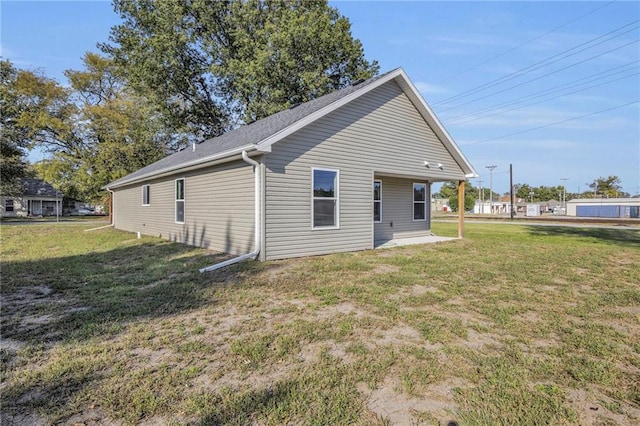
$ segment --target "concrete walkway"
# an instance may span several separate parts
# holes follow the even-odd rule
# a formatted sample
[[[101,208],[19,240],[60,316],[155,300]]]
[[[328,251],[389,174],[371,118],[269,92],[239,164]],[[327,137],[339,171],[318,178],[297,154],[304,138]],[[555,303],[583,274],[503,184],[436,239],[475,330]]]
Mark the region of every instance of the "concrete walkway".
[[[422,237],[402,238],[390,240],[378,245],[376,245],[375,249],[397,247],[401,246],[410,245],[427,244],[447,241],[456,240],[457,238],[450,237],[428,236],[424,236]]]

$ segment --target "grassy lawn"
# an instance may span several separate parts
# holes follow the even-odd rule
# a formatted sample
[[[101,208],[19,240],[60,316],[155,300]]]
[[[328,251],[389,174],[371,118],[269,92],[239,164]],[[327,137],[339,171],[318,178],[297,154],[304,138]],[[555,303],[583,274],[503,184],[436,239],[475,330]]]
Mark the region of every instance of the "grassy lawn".
[[[483,224],[467,224],[466,239],[436,244],[264,263],[251,262],[208,274],[198,274],[198,268],[214,263],[223,256],[153,238],[107,229],[84,233],[91,225],[2,225],[1,349],[0,360],[2,424],[68,423],[281,425],[392,424],[528,425],[567,424],[594,425],[638,424],[640,420],[640,230]],[[455,224],[434,223],[435,234],[456,235]]]

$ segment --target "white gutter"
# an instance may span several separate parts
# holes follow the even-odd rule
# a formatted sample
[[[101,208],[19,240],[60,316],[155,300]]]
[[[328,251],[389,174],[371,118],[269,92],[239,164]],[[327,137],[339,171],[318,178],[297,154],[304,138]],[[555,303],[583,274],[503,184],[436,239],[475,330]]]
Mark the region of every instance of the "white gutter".
[[[242,159],[248,164],[254,166],[254,184],[255,188],[254,201],[254,216],[255,220],[254,229],[254,251],[229,260],[225,261],[206,267],[199,269],[200,273],[212,271],[252,258],[256,258],[260,253],[260,237],[261,233],[260,224],[261,202],[260,168],[260,164],[249,157],[246,150],[242,150]]]

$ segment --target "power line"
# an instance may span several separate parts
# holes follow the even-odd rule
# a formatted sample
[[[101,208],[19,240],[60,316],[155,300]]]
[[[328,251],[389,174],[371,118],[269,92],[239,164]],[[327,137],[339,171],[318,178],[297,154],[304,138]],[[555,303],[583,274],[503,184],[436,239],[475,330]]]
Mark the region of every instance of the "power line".
[[[612,77],[612,76],[636,70],[636,66],[640,61],[635,61],[587,76],[568,82],[573,84],[568,85],[565,83],[551,87],[542,91],[538,91],[534,94],[529,94],[515,99],[511,99],[495,105],[470,112],[464,113],[453,117],[449,117],[447,121],[456,121],[462,118],[471,116],[473,117],[478,114],[492,111],[504,106],[508,106],[524,102],[533,98],[537,98],[545,95],[558,89],[563,89],[565,90],[570,88],[579,87],[580,85],[603,79]]]
[[[517,107],[477,116],[472,116],[469,118],[461,120],[455,120],[457,125],[478,120],[484,118],[505,113],[510,112],[530,106],[535,105],[552,100],[564,97],[573,94],[597,87],[598,87],[635,76],[639,75],[640,72],[634,72],[634,73],[624,76],[582,88],[550,97],[534,102],[526,103]],[[529,99],[518,101],[511,104],[513,105],[531,100]],[[501,108],[494,108],[489,110],[490,111]]]
[[[529,80],[510,86],[506,88],[480,97],[459,105],[439,110],[439,113],[455,109],[474,103],[478,101],[512,89],[545,78],[549,76],[581,64],[621,49],[635,43],[638,43],[640,40],[634,40],[612,49],[602,52],[598,54],[550,72]]]
[[[462,98],[466,97],[495,86],[523,75],[547,66],[587,50],[630,32],[640,28],[637,26],[594,44],[583,48],[582,47],[619,31],[633,25],[637,24],[640,20],[636,20],[578,45],[542,60],[499,78],[445,99],[434,103],[434,105],[440,105],[450,103]]]
[[[545,102],[577,93],[593,88],[601,86],[632,77],[640,74],[640,72],[635,72],[635,73],[597,84],[569,92],[565,93],[538,101],[529,103],[513,108],[507,110],[503,110],[492,113],[469,118],[465,120],[459,121],[455,124],[462,124],[474,121],[491,116],[503,114],[509,112],[515,111],[526,107],[539,104]]]
[[[451,80],[453,78],[472,70],[493,60],[499,58],[520,48],[544,37],[589,15],[616,2],[613,0],[586,13],[572,20],[562,24],[538,36],[532,38],[514,47],[500,53],[472,66],[451,75],[435,83],[436,84]]]
[[[640,100],[636,100],[631,102],[613,107],[590,113],[578,116],[539,126],[521,131],[509,134],[487,139],[476,142],[469,143],[461,146],[467,146],[479,144],[501,139],[526,133],[544,128],[550,127],[567,122],[572,121],[602,113],[613,110],[625,107],[633,104],[640,103]]]

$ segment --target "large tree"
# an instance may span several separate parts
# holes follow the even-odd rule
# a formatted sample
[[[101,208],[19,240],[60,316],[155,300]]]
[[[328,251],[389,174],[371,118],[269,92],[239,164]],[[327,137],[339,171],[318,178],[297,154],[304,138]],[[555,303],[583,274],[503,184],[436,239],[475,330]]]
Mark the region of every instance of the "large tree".
[[[24,159],[26,155],[27,141],[16,121],[21,112],[21,108],[17,101],[18,95],[16,88],[16,82],[18,78],[18,70],[8,61],[0,61],[0,75],[1,79],[0,96],[0,193],[4,195],[11,194],[18,192],[20,187],[20,179],[28,175],[28,166]]]
[[[84,58],[85,69],[79,71],[69,70],[65,72],[70,87],[64,87],[55,81],[33,72],[15,69],[11,96],[5,96],[3,87],[3,163],[5,146],[24,148],[38,147],[49,153],[49,158],[34,165],[35,172],[68,196],[98,203],[105,194],[100,188],[109,182],[136,170],[158,159],[184,145],[183,136],[172,128],[167,128],[161,115],[146,99],[127,89],[121,76],[111,60],[92,53],[87,53]]]
[[[53,151],[53,156],[39,165],[38,171],[66,192],[80,198],[96,201],[103,197],[102,186],[159,159],[183,145],[181,135],[166,128],[161,116],[146,100],[127,89],[121,76],[111,60],[94,53],[87,53],[84,58],[85,70],[67,70],[65,74],[71,86],[71,99],[79,110],[72,121],[74,135],[83,142],[78,145],[66,145]]]
[[[64,143],[76,143],[69,122],[77,110],[69,100],[69,91],[50,79],[36,72],[18,69],[9,61],[0,61],[2,81],[0,96],[1,107],[0,152],[1,156],[0,163],[2,193],[18,192],[20,179],[30,174],[25,158],[28,149],[43,145],[60,146]]]
[[[187,125],[190,131],[198,137],[216,136],[239,124],[254,121],[299,103],[307,101],[377,74],[378,64],[365,59],[362,44],[350,34],[350,22],[324,0],[251,0],[247,1],[167,0],[159,2],[151,0],[114,0],[114,6],[124,23],[112,28],[109,44],[100,45],[104,52],[108,53],[125,72],[127,80],[137,91],[151,98],[160,106],[167,119],[175,126]]]

